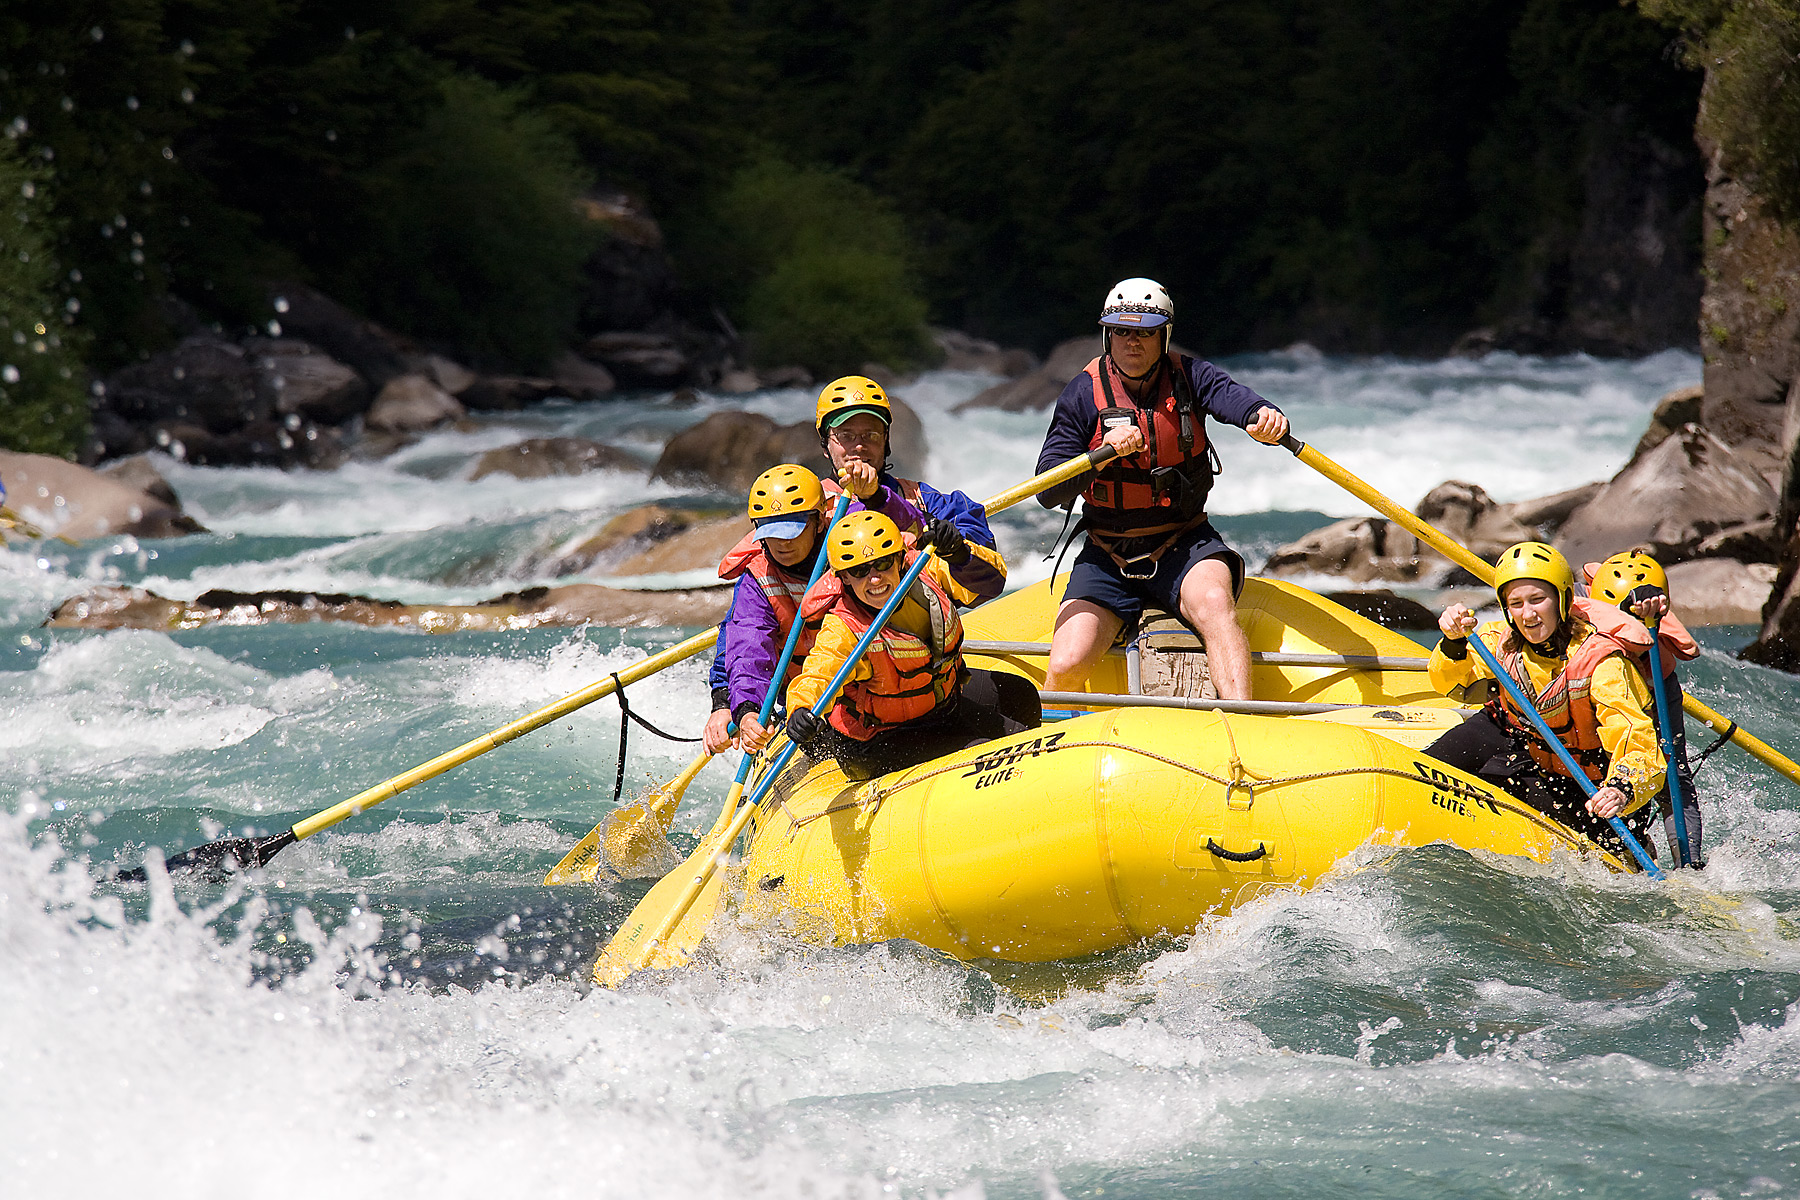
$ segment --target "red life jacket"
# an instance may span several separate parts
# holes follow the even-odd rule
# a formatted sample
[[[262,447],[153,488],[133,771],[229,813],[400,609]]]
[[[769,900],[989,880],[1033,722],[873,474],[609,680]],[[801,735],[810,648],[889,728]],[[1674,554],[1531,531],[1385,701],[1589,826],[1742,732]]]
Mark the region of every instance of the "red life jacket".
[[[898,485],[901,496],[917,510],[922,513],[926,511],[920,495],[920,482],[894,477],[894,482]],[[835,498],[842,493],[842,489],[835,479],[821,478],[820,482],[826,498],[835,502]],[[902,533],[920,531],[920,527],[916,523],[903,529]]]
[[[1606,750],[1599,737],[1599,718],[1590,693],[1593,672],[1605,658],[1618,653],[1631,662],[1648,651],[1651,636],[1641,623],[1601,601],[1577,597],[1572,608],[1592,626],[1591,632],[1569,652],[1563,669],[1535,697],[1535,709],[1594,783],[1604,780],[1609,763]],[[1527,734],[1526,749],[1542,769],[1565,777],[1569,774],[1559,755],[1541,742],[1530,717],[1518,709],[1511,696],[1503,688],[1496,698],[1508,727]],[[1496,657],[1502,667],[1527,697],[1534,696],[1522,649]]]
[[[831,712],[830,724],[851,738],[864,742],[884,731],[928,716],[955,695],[960,685],[962,628],[954,600],[929,574],[919,576],[931,627],[929,643],[889,623],[871,642],[864,661],[871,668],[871,678],[847,682]],[[807,594],[800,612],[811,625],[830,612],[838,616],[859,639],[877,615],[846,591],[835,572],[828,572]],[[908,551],[904,563],[910,568],[918,554]]]
[[[806,592],[807,579],[786,572],[770,559],[762,542],[747,533],[720,561],[718,576],[725,580],[735,580],[747,574],[756,581],[777,618],[781,636],[785,638],[791,630]],[[786,669],[784,685],[798,675],[806,654],[811,648],[816,637],[817,623],[813,622],[804,625]]]
[[[1204,417],[1194,396],[1189,371],[1190,359],[1173,353],[1166,355],[1158,374],[1159,388],[1154,400],[1143,407],[1126,391],[1124,378],[1106,355],[1092,360],[1085,369],[1090,378],[1095,422],[1088,449],[1099,447],[1109,429],[1123,423],[1135,424],[1145,438],[1144,450],[1116,459],[1098,471],[1084,493],[1086,519],[1091,527],[1119,536],[1141,536],[1162,532],[1203,518],[1215,468],[1206,436]]]

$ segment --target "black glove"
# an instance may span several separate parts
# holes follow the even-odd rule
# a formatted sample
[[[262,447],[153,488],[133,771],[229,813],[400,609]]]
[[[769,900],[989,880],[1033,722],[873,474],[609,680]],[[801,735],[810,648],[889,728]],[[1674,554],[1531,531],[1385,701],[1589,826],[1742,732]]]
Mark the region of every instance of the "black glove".
[[[787,733],[791,741],[809,750],[826,732],[826,723],[807,708],[800,708],[789,715],[786,725]]]
[[[929,545],[935,549],[939,557],[952,567],[964,565],[969,561],[972,552],[966,540],[950,521],[941,518],[929,520],[919,541],[921,546]]]

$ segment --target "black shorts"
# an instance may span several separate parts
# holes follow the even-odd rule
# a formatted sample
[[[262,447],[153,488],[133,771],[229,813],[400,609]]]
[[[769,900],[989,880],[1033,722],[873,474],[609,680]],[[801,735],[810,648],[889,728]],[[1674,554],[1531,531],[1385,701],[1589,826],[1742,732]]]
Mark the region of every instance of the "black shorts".
[[[1182,583],[1191,567],[1209,558],[1223,559],[1231,573],[1234,598],[1242,591],[1246,570],[1243,558],[1226,543],[1208,520],[1182,535],[1156,562],[1154,573],[1147,579],[1126,578],[1112,557],[1090,537],[1074,563],[1062,600],[1085,600],[1111,611],[1125,622],[1121,637],[1133,634],[1147,604],[1158,606],[1179,617],[1181,613],[1179,598]],[[1126,556],[1152,550],[1168,535],[1160,534],[1143,538],[1116,541],[1113,546]]]

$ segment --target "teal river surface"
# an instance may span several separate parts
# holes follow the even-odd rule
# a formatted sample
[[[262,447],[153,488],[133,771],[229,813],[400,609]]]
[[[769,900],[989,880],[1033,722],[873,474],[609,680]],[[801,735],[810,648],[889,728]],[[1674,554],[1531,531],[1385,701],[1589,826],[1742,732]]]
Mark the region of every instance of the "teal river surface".
[[[334,625],[95,633],[40,629],[52,606],[95,582],[135,582],[180,597],[210,588],[305,588],[451,603],[545,581],[535,565],[599,518],[681,490],[618,471],[556,481],[466,480],[474,455],[527,434],[582,433],[643,453],[726,400],[679,408],[648,398],[511,415],[326,475],[164,466],[190,510],[215,532],[179,541],[18,546],[0,553],[0,1187],[8,1195],[854,1196],[1800,1196],[1800,791],[1729,749],[1701,771],[1711,866],[1663,885],[1568,860],[1542,866],[1453,850],[1359,850],[1309,892],[1269,896],[1184,936],[1079,964],[963,966],[909,944],[821,951],[732,932],[713,961],[606,993],[582,986],[587,961],[646,885],[544,889],[538,879],[610,807],[618,708],[606,700],[294,848],[237,886],[93,884],[94,867],[244,829],[268,832],[576,689],[689,631],[588,629],[439,637]],[[1512,500],[1608,475],[1623,462],[1662,390],[1698,379],[1695,358],[1348,362],[1299,352],[1233,361],[1233,371],[1287,407],[1302,435],[1409,505],[1444,477],[1467,477]],[[932,431],[932,480],[985,496],[1029,474],[1044,416],[948,411],[992,379],[937,372],[906,391]],[[1216,511],[1251,557],[1357,504],[1283,455],[1227,431]],[[1691,689],[1792,755],[1800,750],[1800,679],[1736,663],[1747,629],[1713,629]],[[634,705],[667,729],[696,733],[706,711],[701,662],[634,687]],[[999,523],[1019,580],[1042,578],[1056,521],[1033,506]],[[627,793],[674,774],[688,750],[633,734]],[[676,824],[687,843],[718,812],[733,764],[702,774]],[[810,409],[809,395],[777,391],[748,402],[787,421]]]

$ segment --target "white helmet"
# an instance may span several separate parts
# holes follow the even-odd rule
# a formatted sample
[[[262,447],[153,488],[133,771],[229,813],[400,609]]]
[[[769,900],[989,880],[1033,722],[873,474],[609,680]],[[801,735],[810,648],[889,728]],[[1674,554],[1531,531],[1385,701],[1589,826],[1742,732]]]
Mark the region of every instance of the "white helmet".
[[[1172,323],[1174,312],[1172,300],[1162,285],[1151,279],[1136,277],[1121,281],[1110,291],[1099,322],[1103,326],[1146,329],[1159,328]]]

